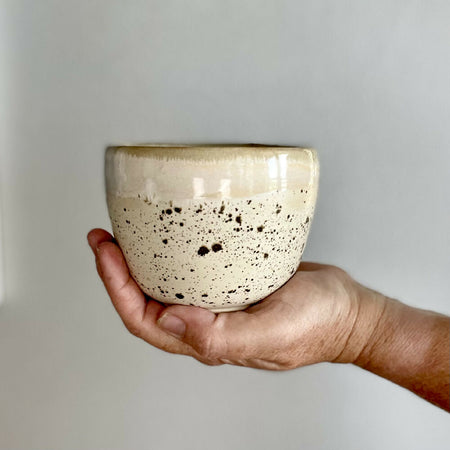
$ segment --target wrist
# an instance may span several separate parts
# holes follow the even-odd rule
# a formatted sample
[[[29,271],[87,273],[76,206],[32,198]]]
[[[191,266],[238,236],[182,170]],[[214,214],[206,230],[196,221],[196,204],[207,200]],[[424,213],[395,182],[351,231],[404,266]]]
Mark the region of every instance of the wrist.
[[[353,364],[380,376],[408,389],[427,400],[449,411],[450,405],[449,400],[450,364],[449,360],[450,350],[450,322],[449,318],[440,314],[415,308],[404,304],[396,300],[386,298],[382,314],[364,346],[358,356],[354,359]]]
[[[435,336],[433,332],[434,324],[440,315],[412,307],[390,298],[386,298],[384,309],[377,324],[363,349],[353,363],[362,368],[376,372],[380,370],[389,371],[391,366],[396,367],[402,365],[404,360],[409,365],[416,365],[425,360],[425,357],[433,343]]]
[[[342,363],[351,363],[359,365],[360,363],[377,343],[380,332],[379,330],[385,328],[385,322],[391,300],[385,296],[358,283],[352,279],[352,296],[354,299],[354,311],[347,324],[347,339],[344,347],[341,353],[331,362]]]

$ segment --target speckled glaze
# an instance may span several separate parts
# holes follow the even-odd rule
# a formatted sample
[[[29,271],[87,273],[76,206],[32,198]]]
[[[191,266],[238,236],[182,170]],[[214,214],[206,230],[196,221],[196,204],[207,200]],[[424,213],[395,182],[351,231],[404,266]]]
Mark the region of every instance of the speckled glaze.
[[[143,145],[135,146],[109,147],[106,152],[105,167],[108,208],[114,234],[124,254],[132,275],[143,291],[153,298],[167,304],[177,303],[201,306],[216,312],[242,309],[266,297],[285,283],[298,268],[310,228],[317,196],[319,169],[316,152],[311,149],[249,145],[207,146],[176,146]]]

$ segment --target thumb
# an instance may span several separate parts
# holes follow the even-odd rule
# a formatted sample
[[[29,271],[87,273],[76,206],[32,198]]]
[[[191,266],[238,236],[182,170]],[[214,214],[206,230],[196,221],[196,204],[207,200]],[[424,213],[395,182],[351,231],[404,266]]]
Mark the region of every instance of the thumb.
[[[191,306],[178,305],[174,305],[166,308],[157,322],[159,327],[164,331],[190,346],[193,351],[193,356],[205,363],[212,365],[221,364],[227,357],[227,343],[228,339],[225,338],[228,333],[224,325],[226,321],[226,313],[216,314],[203,308]]]

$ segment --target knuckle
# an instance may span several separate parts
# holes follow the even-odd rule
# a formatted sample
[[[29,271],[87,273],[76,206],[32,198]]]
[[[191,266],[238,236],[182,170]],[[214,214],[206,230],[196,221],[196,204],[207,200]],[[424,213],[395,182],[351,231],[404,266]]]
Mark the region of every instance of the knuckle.
[[[295,361],[289,360],[283,360],[279,362],[279,366],[280,370],[285,371],[292,370],[299,366],[293,362]]]
[[[326,267],[332,275],[338,280],[341,281],[345,281],[349,276],[347,272],[339,267],[332,265],[330,265]]]
[[[216,366],[223,365],[224,363],[220,361],[214,361],[205,359],[201,357],[197,358],[199,362],[200,362],[205,365],[210,366]]]
[[[278,361],[279,365],[279,370],[284,371],[289,371],[305,365],[305,362],[303,357],[298,355],[289,355],[284,358]]]
[[[198,341],[197,346],[197,351],[201,357],[203,363],[210,365],[216,365],[221,364],[220,361],[223,351],[222,347],[218,341],[210,334],[208,334]]]
[[[344,270],[337,266],[333,265],[328,265],[326,266],[329,271],[337,275],[344,274],[345,272]]]
[[[276,364],[278,370],[290,370],[296,367],[296,363],[293,353],[288,349],[283,350],[279,349],[276,353],[271,356],[268,360]]]
[[[140,338],[141,336],[141,330],[138,324],[133,321],[125,320],[124,319],[124,324],[129,333],[130,333],[136,337]]]

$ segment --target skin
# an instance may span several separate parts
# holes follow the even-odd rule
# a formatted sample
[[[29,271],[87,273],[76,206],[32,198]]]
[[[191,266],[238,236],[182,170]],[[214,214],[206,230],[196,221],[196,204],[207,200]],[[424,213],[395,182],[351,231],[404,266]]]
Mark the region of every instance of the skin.
[[[145,295],[131,277],[122,252],[109,233],[101,229],[94,229],[88,235],[88,241],[95,255],[97,269],[114,306],[130,333],[167,352],[191,356],[204,364],[213,365],[230,364],[269,370],[286,370],[320,362],[351,363],[404,387],[430,402],[450,412],[450,318],[434,312],[413,308],[360,285],[344,271],[334,266],[303,262],[297,272],[284,286],[262,301],[242,311],[215,314],[199,307],[177,305],[165,306]]]

